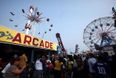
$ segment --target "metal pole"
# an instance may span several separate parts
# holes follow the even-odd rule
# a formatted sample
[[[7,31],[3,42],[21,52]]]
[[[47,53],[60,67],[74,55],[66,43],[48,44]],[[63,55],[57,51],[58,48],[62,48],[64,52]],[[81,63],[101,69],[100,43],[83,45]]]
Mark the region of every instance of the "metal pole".
[[[49,51],[48,53],[48,59],[50,59],[50,57],[51,53]]]
[[[35,62],[34,61],[34,49],[32,49],[31,56],[31,63]]]

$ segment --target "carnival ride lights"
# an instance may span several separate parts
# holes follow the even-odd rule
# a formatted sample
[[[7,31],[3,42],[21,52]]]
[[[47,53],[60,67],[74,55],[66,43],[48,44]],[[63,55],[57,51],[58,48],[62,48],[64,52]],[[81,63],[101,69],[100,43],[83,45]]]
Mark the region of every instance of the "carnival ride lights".
[[[59,48],[60,46],[61,53],[66,54],[66,51],[62,42],[60,35],[60,33],[56,33],[56,39],[57,37]]]
[[[83,40],[84,38],[84,43],[92,50],[94,50],[99,47],[99,48],[105,46],[109,45],[113,45],[116,44],[116,12],[114,8],[114,6],[112,9],[113,13],[113,17],[108,16],[110,17],[104,17],[96,19],[87,25],[85,29],[84,28]]]

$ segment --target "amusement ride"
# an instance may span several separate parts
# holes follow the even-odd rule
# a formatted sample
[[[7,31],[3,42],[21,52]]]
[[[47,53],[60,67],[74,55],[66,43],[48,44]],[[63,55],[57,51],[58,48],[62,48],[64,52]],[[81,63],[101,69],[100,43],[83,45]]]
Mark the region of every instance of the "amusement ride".
[[[63,53],[61,54],[66,55],[67,53],[65,48],[64,47],[62,40],[60,36],[60,33],[56,33],[56,37],[58,42],[58,49],[59,53]]]
[[[48,22],[51,20],[48,18],[42,17],[42,13],[39,12],[37,7],[31,6],[30,5],[29,10],[27,13],[24,9],[22,9],[23,17],[24,15],[27,20],[27,23],[25,24],[24,29],[21,30],[26,32],[24,33],[28,35],[29,33],[29,36],[31,31],[33,33],[30,35],[35,35],[36,29],[37,28],[33,25],[40,23],[42,23],[44,20],[44,22]],[[53,26],[53,24],[50,24],[49,27],[49,29],[45,30],[43,33],[39,32],[38,31],[38,35],[42,34],[42,39],[44,36],[47,32],[47,31],[51,31]],[[13,12],[11,12],[9,13],[13,16],[17,15]],[[11,18],[9,18],[9,21],[11,22],[15,21]],[[18,25],[14,25],[14,27],[18,27]],[[33,29],[33,30],[32,31],[32,29]]]
[[[102,17],[94,20],[92,22],[88,24],[84,30],[84,32],[83,36],[84,42],[87,46],[89,49],[94,51],[101,48],[102,47],[106,46],[115,45],[116,43],[116,11],[114,7],[112,8],[113,16]]]

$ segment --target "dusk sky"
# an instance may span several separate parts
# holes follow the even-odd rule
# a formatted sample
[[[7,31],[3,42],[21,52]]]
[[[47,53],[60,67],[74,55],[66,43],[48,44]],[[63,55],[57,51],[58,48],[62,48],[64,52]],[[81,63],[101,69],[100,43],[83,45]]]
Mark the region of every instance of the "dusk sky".
[[[57,42],[56,36],[56,33],[60,33],[61,37],[62,40],[65,48],[68,52],[76,50],[75,49],[75,45],[78,44],[79,46],[79,51],[87,50],[88,49],[84,43],[83,42],[83,32],[87,25],[95,19],[102,17],[108,16],[112,16],[112,7],[115,7],[116,9],[116,0],[0,0],[0,25],[8,27],[18,31],[21,32],[26,33],[22,31],[24,28],[25,24],[27,21],[25,14],[22,13],[22,9],[24,9],[27,14],[30,6],[31,5],[37,7],[39,12],[43,14],[40,16],[44,18],[42,19],[41,23],[40,23],[33,25],[32,31],[29,33],[32,34],[35,30],[34,36],[40,38],[54,42]],[[50,20],[48,23],[45,18],[49,18]],[[16,15],[13,16],[9,13],[12,12]],[[10,22],[9,19],[13,19],[15,21]],[[50,27],[51,24],[53,24],[53,27]],[[44,34],[45,30],[48,33]],[[19,27],[15,27],[16,24]],[[48,30],[51,28],[51,31]],[[40,33],[40,34],[37,33],[41,32]]]

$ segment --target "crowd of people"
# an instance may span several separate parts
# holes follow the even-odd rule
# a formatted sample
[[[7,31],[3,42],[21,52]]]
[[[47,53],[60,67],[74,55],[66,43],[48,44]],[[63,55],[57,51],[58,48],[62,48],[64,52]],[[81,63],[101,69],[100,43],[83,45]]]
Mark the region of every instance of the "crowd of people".
[[[21,55],[13,58],[13,59],[6,63],[4,63],[2,58],[0,58],[0,78],[116,78],[115,73],[115,60],[116,56],[115,55],[109,56],[107,52],[102,53],[100,52],[97,54],[91,53],[91,52],[86,54],[70,55],[65,55],[65,56],[62,54],[54,54],[48,57],[49,56],[45,55],[40,56],[38,55],[36,59],[32,61],[35,61],[31,63],[31,65],[29,64],[27,56],[24,54]]]

